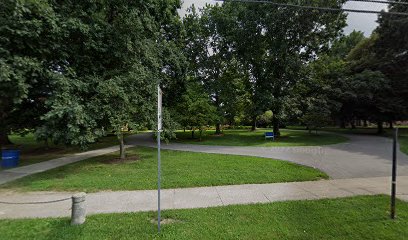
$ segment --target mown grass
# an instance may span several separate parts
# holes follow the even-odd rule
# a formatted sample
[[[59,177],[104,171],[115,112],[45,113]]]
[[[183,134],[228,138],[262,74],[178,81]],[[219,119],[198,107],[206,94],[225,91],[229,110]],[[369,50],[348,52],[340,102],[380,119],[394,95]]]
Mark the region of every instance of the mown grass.
[[[177,132],[177,142],[193,144],[230,146],[264,146],[268,147],[291,146],[314,146],[334,144],[344,142],[348,140],[346,137],[333,134],[320,133],[316,134],[303,130],[292,130],[282,129],[280,137],[275,139],[275,141],[270,140],[265,140],[264,135],[265,132],[272,132],[272,129],[259,129],[255,131],[245,130],[224,130],[222,135],[215,135],[215,131],[212,130],[204,132],[201,142],[198,138],[199,132],[195,133],[196,138],[192,140],[191,131],[181,132],[183,131]]]
[[[280,202],[267,204],[232,206],[203,209],[173,210],[161,212],[164,218],[176,220],[173,224],[162,225],[162,230],[160,234],[157,233],[157,227],[152,220],[156,218],[156,212],[96,215],[88,217],[86,223],[80,226],[70,226],[68,218],[17,220],[0,220],[0,239],[179,239],[274,239],[292,240],[305,239],[339,239],[343,240],[350,239],[366,240],[378,239],[387,240],[408,238],[408,202],[397,201],[398,216],[396,220],[390,220],[388,212],[389,206],[389,197],[383,196],[366,196],[340,199]]]
[[[399,141],[401,151],[408,155],[408,135],[404,135],[406,136],[400,136]]]
[[[295,164],[284,161],[254,157],[186,152],[162,150],[162,188],[175,188],[239,184],[308,181],[329,178],[326,174],[316,169]],[[137,156],[138,160],[115,164],[108,163],[119,155],[114,153],[90,159],[26,177],[16,181],[0,186],[1,188],[31,191],[80,191],[93,192],[103,190],[132,190],[157,189],[157,150],[152,148],[138,147],[128,150],[128,156],[133,157]]]

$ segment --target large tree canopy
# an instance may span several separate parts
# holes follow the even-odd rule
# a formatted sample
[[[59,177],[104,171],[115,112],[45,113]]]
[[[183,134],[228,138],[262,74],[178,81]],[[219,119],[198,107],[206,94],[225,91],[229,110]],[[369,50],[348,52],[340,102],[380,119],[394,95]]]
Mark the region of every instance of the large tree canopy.
[[[282,113],[284,105],[283,101],[296,81],[301,78],[300,74],[303,64],[312,59],[319,53],[328,48],[330,41],[336,38],[340,33],[345,24],[345,15],[341,14],[323,13],[319,11],[302,10],[284,7],[278,7],[265,3],[247,3],[227,2],[220,6],[213,7],[209,16],[213,16],[216,32],[215,36],[223,42],[223,50],[232,53],[241,63],[245,70],[247,91],[250,95],[250,104],[248,108],[255,125],[256,117],[267,110],[272,110],[274,114],[274,131],[279,135],[279,117]],[[328,1],[325,5],[339,6],[343,1]]]
[[[18,121],[12,116],[23,106],[29,104],[37,106],[43,110],[36,113],[37,136],[57,142],[84,146],[111,130],[119,135],[124,128],[151,124],[156,96],[155,86],[160,82],[165,91],[172,94],[165,96],[171,101],[179,95],[177,81],[182,81],[184,58],[180,50],[180,34],[182,29],[177,10],[180,6],[180,0],[116,1],[68,1],[26,0],[16,1],[6,0],[0,9],[0,46],[1,90],[8,94],[2,94],[1,104],[2,116],[0,116],[2,136],[8,134],[11,129],[18,130],[13,124]],[[32,127],[26,124],[21,127]]]
[[[49,84],[50,80],[56,78],[55,63],[55,55],[60,46],[60,37],[61,29],[58,23],[59,19],[55,13],[49,1],[20,1],[4,0],[0,7],[0,125],[0,144],[9,144],[7,136],[12,129],[17,130],[34,127],[41,123],[40,116],[45,112],[44,103],[50,92]]]

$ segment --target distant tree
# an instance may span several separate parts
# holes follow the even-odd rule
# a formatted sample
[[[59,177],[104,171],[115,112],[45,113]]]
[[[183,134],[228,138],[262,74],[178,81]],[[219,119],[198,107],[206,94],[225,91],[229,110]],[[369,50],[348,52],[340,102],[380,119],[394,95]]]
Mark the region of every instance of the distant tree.
[[[332,45],[328,53],[332,58],[343,59],[345,59],[352,49],[356,47],[356,45],[357,45],[365,39],[363,32],[358,31],[354,31],[349,34],[350,35],[343,36],[333,41]]]
[[[375,36],[366,39],[360,32],[353,32],[334,41],[329,51],[308,65],[309,73],[306,78],[302,79],[294,92],[299,94],[299,96],[306,96],[299,101],[298,105],[301,112],[305,113],[309,112],[310,105],[307,98],[318,100],[325,109],[329,109],[331,118],[339,121],[343,128],[349,122],[354,128],[356,119],[377,121],[380,110],[380,99],[383,99],[383,92],[386,92],[388,88],[387,82],[383,75],[375,70],[367,69],[367,66],[372,66],[373,52],[370,50],[375,40]],[[375,118],[373,114],[377,114]]]
[[[378,36],[373,47],[373,52],[375,53],[376,65],[376,69],[382,72],[390,81],[391,90],[389,93],[388,97],[390,104],[389,108],[393,113],[389,120],[392,127],[392,120],[406,120],[408,117],[408,83],[407,79],[408,73],[408,17],[380,14],[378,21],[379,25],[375,31],[376,35]],[[394,4],[389,4],[389,12],[404,12],[408,13],[408,5]],[[401,0],[401,2],[408,2],[405,0]]]
[[[262,114],[263,115],[258,116],[257,121],[257,126],[260,126],[267,127],[272,123],[273,117],[273,112],[269,110]]]
[[[177,118],[179,123],[185,128],[190,128],[192,132],[192,138],[195,139],[195,131],[198,130],[199,132],[199,136],[200,142],[202,137],[202,133],[207,127],[215,122],[217,118],[216,109],[209,100],[208,96],[201,85],[193,81],[188,86],[186,93],[182,97],[182,101],[177,105],[179,115]]]
[[[279,126],[284,110],[284,100],[288,97],[293,86],[301,78],[300,74],[303,65],[312,60],[320,53],[328,49],[330,42],[339,36],[345,23],[345,15],[339,15],[318,11],[301,10],[292,8],[278,7],[268,4],[250,4],[231,2],[222,4],[223,17],[218,21],[217,29],[223,37],[227,39],[229,49],[245,67],[246,75],[246,88],[250,98],[250,103],[247,107],[253,121],[253,130],[255,127],[256,117],[270,108],[274,113],[273,125],[275,134],[279,135]],[[340,6],[342,1],[326,1],[324,6]]]
[[[202,84],[204,89],[208,95],[211,102],[217,109],[217,117],[215,121],[216,129],[216,134],[221,134],[221,126],[228,117],[230,121],[236,116],[241,93],[242,95],[242,84],[238,81],[242,80],[242,75],[240,71],[240,64],[231,55],[228,48],[228,43],[224,37],[219,34],[217,22],[224,17],[222,9],[218,6],[207,5],[198,13],[193,4],[183,21],[186,31],[186,45],[185,52],[189,60],[189,75]]]
[[[331,123],[331,112],[329,106],[325,100],[324,99],[320,99],[308,98],[307,101],[307,105],[308,105],[307,109],[301,118],[302,123],[306,126],[310,134],[314,129],[317,133],[318,128],[323,128]]]

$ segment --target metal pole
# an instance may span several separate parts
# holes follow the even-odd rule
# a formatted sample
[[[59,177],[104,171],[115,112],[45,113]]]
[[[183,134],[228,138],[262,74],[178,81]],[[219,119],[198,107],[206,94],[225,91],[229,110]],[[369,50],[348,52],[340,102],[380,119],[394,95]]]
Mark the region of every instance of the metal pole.
[[[398,128],[395,128],[394,132],[393,143],[393,157],[392,176],[391,196],[391,219],[395,219],[396,205],[396,187],[397,167],[397,152],[398,132]]]
[[[157,133],[158,151],[158,232],[160,232],[161,226],[161,200],[160,196],[161,188],[161,162],[160,139],[160,131],[159,129]]]
[[[158,84],[158,114],[157,118],[158,122],[157,129],[157,135],[158,155],[158,231],[160,234],[161,226],[161,199],[160,195],[161,191],[161,149],[160,134],[162,127],[162,115],[161,117],[162,111],[162,98],[160,86]]]

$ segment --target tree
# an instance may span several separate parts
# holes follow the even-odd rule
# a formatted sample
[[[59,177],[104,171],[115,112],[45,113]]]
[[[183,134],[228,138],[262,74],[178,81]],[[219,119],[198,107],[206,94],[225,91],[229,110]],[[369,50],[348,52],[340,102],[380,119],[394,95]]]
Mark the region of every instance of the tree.
[[[237,113],[238,101],[242,92],[242,85],[239,81],[241,80],[240,69],[240,63],[233,58],[228,50],[227,43],[224,37],[220,35],[217,29],[218,25],[216,23],[218,19],[224,17],[223,12],[218,5],[215,6],[207,5],[198,13],[193,5],[183,22],[187,33],[186,35],[185,52],[189,60],[189,75],[202,84],[204,89],[208,95],[211,102],[217,109],[217,117],[215,122],[216,128],[216,134],[221,134],[221,126],[227,117],[231,121]]]
[[[301,120],[306,126],[309,131],[310,134],[313,129],[317,132],[318,127],[319,128],[326,127],[329,123],[330,125],[331,112],[328,104],[324,99],[320,99],[308,98],[307,100],[307,104],[308,106],[306,111],[301,118]]]
[[[39,139],[78,145],[83,147],[109,132],[117,133],[122,151],[124,148],[123,129],[152,125],[154,116],[156,87],[159,82],[169,95],[165,96],[169,102],[174,101],[181,93],[177,83],[183,80],[183,57],[180,49],[181,43],[179,38],[182,29],[177,11],[180,6],[180,0],[162,1],[94,1],[88,0],[76,2],[66,1],[27,1],[7,2],[8,11],[2,11],[2,20],[11,26],[0,31],[14,31],[4,33],[9,38],[1,38],[5,46],[3,51],[11,55],[8,59],[0,61],[1,68],[6,70],[4,76],[8,77],[7,82],[20,77],[22,83],[30,82],[39,83],[39,89],[22,84],[17,91],[19,95],[10,99],[19,104],[21,97],[29,102],[40,102],[45,110],[38,116],[39,122],[36,134]],[[21,66],[26,72],[12,66],[22,64],[23,60],[26,66]],[[41,97],[27,97],[31,92]],[[14,22],[20,23],[17,27],[13,26]],[[120,155],[124,158],[124,150]]]
[[[45,112],[44,101],[48,96],[49,91],[49,82],[57,77],[53,65],[56,61],[54,51],[59,48],[59,35],[60,29],[57,23],[58,19],[52,7],[48,1],[18,1],[4,0],[0,8],[0,102],[0,147],[4,144],[10,144],[8,136],[12,130],[15,132],[29,128],[33,128],[41,124],[40,116]]]
[[[199,136],[200,142],[202,137],[202,132],[205,130],[206,126],[210,125],[214,123],[217,117],[216,113],[216,109],[209,100],[208,96],[205,92],[203,86],[192,80],[188,86],[186,93],[182,96],[182,100],[177,107],[179,115],[178,120],[181,125],[185,128],[190,128],[192,132],[192,138],[195,139],[195,131],[199,130],[200,134]]]
[[[318,11],[302,10],[285,7],[278,7],[268,4],[251,4],[228,2],[222,5],[225,17],[218,24],[219,34],[228,39],[228,47],[245,67],[247,75],[246,84],[247,90],[250,95],[251,103],[248,107],[253,120],[253,130],[255,127],[256,117],[270,108],[274,113],[273,125],[275,134],[279,136],[279,122],[284,110],[284,99],[289,95],[292,87],[301,76],[299,75],[303,65],[315,58],[317,54],[327,49],[331,40],[336,38],[345,24],[345,15],[339,15]],[[324,5],[340,6],[343,2],[335,1],[326,1]]]
[[[259,116],[258,115],[257,122],[257,126],[268,127],[272,122],[273,116],[273,112],[271,111],[266,111],[266,112]]]
[[[398,120],[405,120],[408,116],[408,84],[407,80],[408,70],[408,17],[403,17],[381,14],[378,20],[379,25],[375,31],[377,38],[372,49],[375,55],[375,69],[382,72],[390,81],[390,85],[391,89],[388,93],[388,97],[390,105],[387,109],[392,110],[393,113],[389,120],[393,121]],[[389,12],[408,12],[408,5],[396,4],[389,4]],[[405,0],[401,0],[401,2],[408,2]]]
[[[307,118],[310,119],[310,108],[312,108],[312,112],[316,112],[315,107],[319,104],[326,116],[330,111],[330,118],[338,121],[343,128],[349,122],[354,128],[356,119],[362,119],[367,120],[372,117],[368,111],[368,105],[363,105],[365,94],[372,96],[371,90],[379,94],[378,85],[374,85],[379,81],[373,81],[373,86],[367,86],[366,79],[362,80],[364,76],[368,78],[373,77],[378,78],[373,74],[366,74],[355,76],[353,75],[361,72],[352,72],[353,65],[350,56],[361,47],[355,47],[365,45],[368,43],[361,32],[353,32],[349,35],[340,37],[334,41],[329,51],[324,54],[320,55],[318,59],[309,63],[304,74],[306,77],[301,79],[292,92],[294,95],[291,99],[297,99],[297,109],[301,112],[300,116],[305,117],[304,114],[309,113]],[[366,60],[371,56],[365,55],[365,57],[354,58],[356,62]],[[324,119],[328,117],[324,116],[322,120],[325,123]],[[360,51],[366,52],[365,49]],[[313,104],[309,104],[311,100]],[[367,107],[367,111],[363,110]]]

